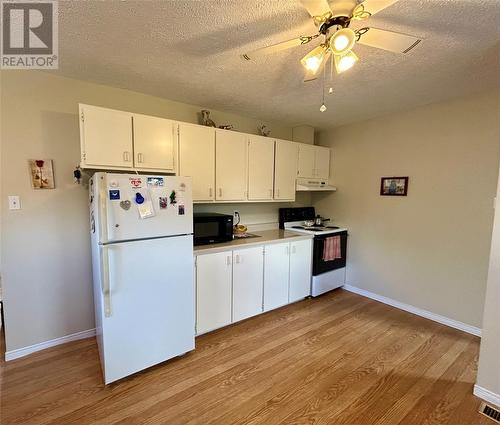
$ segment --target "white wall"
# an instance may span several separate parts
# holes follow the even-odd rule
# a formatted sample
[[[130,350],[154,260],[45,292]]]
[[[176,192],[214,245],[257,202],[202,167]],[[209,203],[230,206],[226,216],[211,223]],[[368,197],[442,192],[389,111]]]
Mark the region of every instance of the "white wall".
[[[479,366],[477,381],[477,385],[483,390],[489,391],[496,396],[495,400],[488,400],[500,406],[500,178],[498,184],[494,225],[492,234],[491,249],[487,287],[485,301],[485,307],[483,319],[483,330],[480,349]],[[482,391],[476,395],[484,397],[484,392]]]
[[[319,144],[333,148],[332,181],[339,191],[332,194],[313,194],[313,203],[320,214],[333,218],[350,229],[347,276],[348,284],[481,328],[493,214],[493,199],[495,195],[500,147],[499,91],[456,101],[430,105],[413,110],[341,127],[320,134]],[[390,197],[378,196],[381,176],[409,176],[408,197]]]
[[[1,75],[1,107],[2,111],[0,189],[2,193],[1,223],[2,239],[1,243],[3,280],[6,316],[6,346],[9,351],[92,328],[94,324],[91,285],[91,266],[88,227],[87,189],[74,183],[72,175],[74,167],[79,163],[79,135],[78,102],[80,102],[192,122],[198,122],[198,113],[202,107],[174,102],[133,92],[55,76],[51,74],[32,71],[3,71]],[[53,158],[56,184],[56,190],[35,191],[31,189],[27,161],[34,158]],[[213,110],[213,119],[218,123],[231,123],[240,131],[255,133],[262,121]],[[265,123],[272,131],[273,136],[285,139],[291,139],[291,128],[274,123]],[[7,210],[7,194],[21,196],[22,211]],[[265,206],[262,221],[269,221],[268,213],[277,207]],[[252,222],[259,222],[259,211],[252,211]]]

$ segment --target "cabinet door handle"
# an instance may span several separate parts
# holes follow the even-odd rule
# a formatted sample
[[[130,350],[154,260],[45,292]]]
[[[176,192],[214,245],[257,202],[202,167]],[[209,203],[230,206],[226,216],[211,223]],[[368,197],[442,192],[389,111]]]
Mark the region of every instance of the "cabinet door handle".
[[[219,188],[219,197],[222,197],[222,188]]]
[[[296,252],[296,246],[292,246],[292,254],[295,254]]]
[[[209,191],[209,197],[212,198],[213,194],[213,190],[210,186]]]
[[[128,162],[128,152],[124,151],[126,152],[123,152],[123,160],[124,162]]]
[[[138,163],[142,163],[143,161],[143,155],[142,153],[138,153]]]
[[[290,253],[289,246],[286,246],[286,254],[287,256],[291,254]]]
[[[269,189],[269,197],[272,198],[272,189]]]
[[[238,254],[235,256],[235,260],[236,264],[239,264],[240,262],[240,257]]]
[[[277,196],[279,199],[280,195],[280,190],[278,187],[277,192]]]
[[[229,266],[231,265],[231,256],[228,255],[226,258],[226,265]]]

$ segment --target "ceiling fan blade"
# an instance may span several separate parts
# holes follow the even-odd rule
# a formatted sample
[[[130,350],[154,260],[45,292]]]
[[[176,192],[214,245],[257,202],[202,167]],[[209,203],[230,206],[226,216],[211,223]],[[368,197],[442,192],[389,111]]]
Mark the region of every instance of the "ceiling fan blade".
[[[327,0],[300,0],[301,3],[306,10],[307,10],[311,17],[323,15],[331,11]]]
[[[358,38],[358,43],[393,52],[406,54],[420,43],[422,40],[413,36],[404,34],[370,27],[371,28],[363,28],[356,31]]]
[[[375,14],[397,2],[398,0],[365,0],[354,9],[353,14],[353,19],[365,19]]]
[[[252,51],[242,55],[242,58],[246,60],[252,60],[262,56],[302,45],[308,43],[319,36],[319,34],[316,34],[312,36],[301,36],[297,38],[279,43]]]

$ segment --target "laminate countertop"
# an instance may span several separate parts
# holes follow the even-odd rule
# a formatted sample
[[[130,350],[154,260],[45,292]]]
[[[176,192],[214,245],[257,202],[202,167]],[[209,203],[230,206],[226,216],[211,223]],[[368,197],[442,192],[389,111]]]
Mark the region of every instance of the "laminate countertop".
[[[259,236],[258,237],[235,239],[229,242],[194,246],[194,255],[228,251],[229,250],[254,246],[265,245],[276,243],[313,239],[313,235],[297,233],[295,232],[279,229],[250,232],[249,233]]]

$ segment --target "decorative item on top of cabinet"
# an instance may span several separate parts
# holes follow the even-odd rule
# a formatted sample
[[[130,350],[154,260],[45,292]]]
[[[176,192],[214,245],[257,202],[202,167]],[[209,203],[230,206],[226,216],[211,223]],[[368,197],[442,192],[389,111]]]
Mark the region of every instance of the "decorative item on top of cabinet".
[[[208,110],[202,110],[201,113],[201,121],[202,125],[212,127],[217,127],[215,123],[210,117],[210,111]]]
[[[258,126],[258,130],[260,135],[266,137],[267,137],[270,135],[271,131],[266,125],[262,124],[263,125]]]

